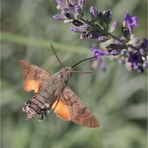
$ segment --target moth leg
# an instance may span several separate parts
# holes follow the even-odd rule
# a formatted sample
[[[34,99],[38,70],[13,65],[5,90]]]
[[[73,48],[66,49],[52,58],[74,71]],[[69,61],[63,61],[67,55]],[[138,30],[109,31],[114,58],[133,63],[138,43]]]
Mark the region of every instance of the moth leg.
[[[44,117],[47,117],[47,115],[49,112],[50,111],[49,108],[45,107],[43,113],[44,111]]]
[[[39,120],[43,120],[44,118],[44,111],[42,111],[40,115],[40,116]]]
[[[44,109],[42,109],[41,113],[40,113],[38,118],[40,119],[38,120],[42,120],[47,117],[47,113],[49,113],[49,110],[46,106]]]
[[[43,120],[45,116],[45,111],[42,111],[39,115],[38,113],[37,119],[39,120]]]

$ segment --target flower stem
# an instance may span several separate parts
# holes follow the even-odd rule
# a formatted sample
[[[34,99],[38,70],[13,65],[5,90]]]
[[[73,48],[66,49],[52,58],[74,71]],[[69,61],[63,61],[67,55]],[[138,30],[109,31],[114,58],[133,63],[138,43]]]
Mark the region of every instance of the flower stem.
[[[139,49],[135,46],[128,44],[127,44],[121,39],[112,34],[113,33],[107,32],[106,34],[115,39],[124,45],[128,48],[128,47],[132,48],[136,50],[137,50]],[[89,23],[91,22],[86,20],[82,18],[80,20],[85,23],[87,23],[91,25],[93,24],[91,23]],[[102,25],[98,24],[97,25],[101,30],[102,28],[103,33],[104,31],[104,27]],[[96,26],[96,25],[97,24],[93,25]],[[92,27],[93,27],[93,26],[92,25]]]

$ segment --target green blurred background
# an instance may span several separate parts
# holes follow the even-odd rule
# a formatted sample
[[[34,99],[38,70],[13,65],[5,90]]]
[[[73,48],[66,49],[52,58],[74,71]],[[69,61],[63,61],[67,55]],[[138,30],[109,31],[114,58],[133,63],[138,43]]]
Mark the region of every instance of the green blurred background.
[[[19,64],[19,59],[25,59],[53,73],[58,71],[60,67],[50,48],[50,43],[52,42],[57,50],[60,58],[65,64],[70,66],[77,61],[86,57],[91,56],[89,49],[91,46],[92,42],[88,41],[82,41],[79,39],[79,35],[68,31],[70,25],[55,21],[52,19],[52,15],[57,13],[55,2],[51,0],[2,0],[1,3],[1,73],[1,100],[0,104],[1,110],[1,147],[6,148],[91,148],[146,148],[146,132],[147,128],[146,115],[146,101],[147,97],[146,80],[146,73],[142,74],[137,74],[133,72],[128,72],[123,66],[119,66],[116,60],[111,62],[107,59],[105,59],[107,67],[106,72],[102,72],[98,69],[95,70],[93,74],[88,75],[74,74],[70,80],[69,85],[83,101],[89,107],[99,120],[101,125],[100,128],[92,129],[81,127],[73,123],[60,120],[51,112],[46,119],[40,122],[36,120],[25,121],[26,116],[22,111],[22,107],[25,101],[29,100],[33,94],[24,92],[22,85],[23,81],[22,82],[21,68]],[[91,5],[95,5],[99,10],[112,9],[114,18],[121,22],[125,12],[138,16],[139,20],[139,25],[135,31],[135,34],[140,37],[146,37],[146,0],[93,0],[91,1],[87,1],[86,8],[87,10]],[[91,62],[87,62],[78,66],[77,69],[85,71],[90,69]]]

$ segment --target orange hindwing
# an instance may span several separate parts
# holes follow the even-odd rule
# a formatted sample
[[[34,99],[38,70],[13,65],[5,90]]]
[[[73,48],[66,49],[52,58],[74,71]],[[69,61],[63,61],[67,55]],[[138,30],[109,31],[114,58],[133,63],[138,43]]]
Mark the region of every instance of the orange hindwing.
[[[96,118],[91,112],[83,103],[78,97],[70,88],[66,87],[63,92],[61,96],[60,97],[59,103],[57,105],[54,111],[58,117],[59,117],[65,120],[69,120],[80,125],[87,127],[99,127],[99,124]],[[54,105],[52,108],[53,108],[56,106]]]

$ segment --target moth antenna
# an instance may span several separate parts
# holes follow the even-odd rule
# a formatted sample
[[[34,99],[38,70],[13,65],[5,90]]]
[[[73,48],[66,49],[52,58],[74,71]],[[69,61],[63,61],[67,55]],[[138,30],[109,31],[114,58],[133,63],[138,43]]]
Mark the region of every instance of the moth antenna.
[[[83,62],[89,60],[96,58],[98,56],[94,56],[92,57],[86,58],[82,60],[81,60],[70,67],[73,68]]]
[[[63,66],[63,64],[59,58],[51,42],[51,48],[53,52],[61,66],[62,68]]]
[[[93,72],[91,71],[71,71],[72,73],[76,73],[85,74],[89,74]]]

